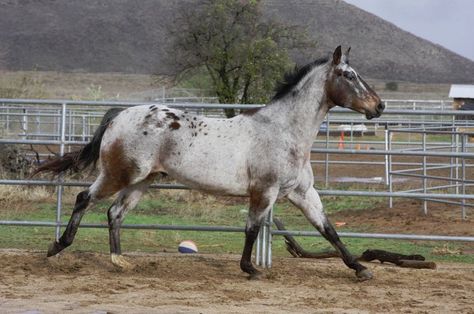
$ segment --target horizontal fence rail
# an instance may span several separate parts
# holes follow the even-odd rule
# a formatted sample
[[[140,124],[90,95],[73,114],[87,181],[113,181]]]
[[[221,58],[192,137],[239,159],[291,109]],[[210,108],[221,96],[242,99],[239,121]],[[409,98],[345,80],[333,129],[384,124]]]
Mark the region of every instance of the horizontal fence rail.
[[[390,207],[394,198],[422,199],[423,209],[427,214],[427,202],[441,202],[448,205],[458,205],[462,207],[462,217],[466,219],[468,206],[472,208],[474,196],[470,190],[474,181],[466,172],[472,167],[474,145],[468,140],[474,136],[474,111],[453,111],[447,101],[393,100],[384,100],[387,108],[381,118],[367,121],[361,114],[342,108],[335,108],[331,110],[322,126],[311,151],[314,155],[311,161],[314,165],[324,165],[325,189],[318,189],[320,195],[375,197],[388,198]],[[212,117],[223,117],[223,109],[245,110],[264,106],[258,105],[168,102],[166,100],[150,102],[48,100],[26,99],[0,99],[0,134],[0,145],[51,145],[59,148],[58,154],[63,154],[74,146],[84,145],[89,141],[103,114],[110,107],[127,107],[139,105],[161,104],[171,107],[185,109]],[[379,182],[385,187],[385,191],[361,190],[336,190],[328,188],[330,167],[335,165],[376,165],[385,169],[385,175],[372,181]],[[71,181],[61,177],[53,180],[35,179],[1,179],[0,185],[53,186],[57,188],[57,208],[55,221],[14,221],[0,220],[0,225],[55,227],[56,237],[60,236],[60,229],[66,225],[61,219],[63,187],[88,187],[92,182]],[[257,263],[269,267],[271,263],[271,235],[283,235],[318,236],[318,232],[272,230],[272,212],[266,219],[257,244]],[[474,236],[458,236],[340,232],[342,237],[456,241],[474,241]],[[122,228],[131,229],[180,230],[195,231],[242,232],[244,227],[212,226],[184,226],[149,224],[124,224]],[[379,156],[384,159],[374,161],[332,160],[334,156]],[[418,187],[397,191],[397,178],[419,182]],[[157,189],[189,189],[181,184],[161,183],[150,186]],[[428,172],[443,169],[450,171],[449,176],[433,175]],[[81,227],[92,228],[107,228],[105,224],[85,224]],[[404,134],[404,140],[394,140],[393,136]],[[375,139],[358,139],[368,133]],[[430,136],[439,136],[433,140],[426,140]],[[396,158],[410,158],[410,160],[393,160]],[[48,154],[42,153],[43,159]]]

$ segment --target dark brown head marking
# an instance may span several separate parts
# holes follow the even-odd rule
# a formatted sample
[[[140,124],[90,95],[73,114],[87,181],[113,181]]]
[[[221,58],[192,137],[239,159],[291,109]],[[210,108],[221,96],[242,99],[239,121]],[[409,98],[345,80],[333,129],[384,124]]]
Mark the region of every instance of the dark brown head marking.
[[[172,122],[169,126],[170,129],[175,130],[179,129],[181,126],[178,122],[174,121],[175,122]]]
[[[166,109],[163,109],[161,110],[166,112],[170,110],[168,109],[164,108]]]

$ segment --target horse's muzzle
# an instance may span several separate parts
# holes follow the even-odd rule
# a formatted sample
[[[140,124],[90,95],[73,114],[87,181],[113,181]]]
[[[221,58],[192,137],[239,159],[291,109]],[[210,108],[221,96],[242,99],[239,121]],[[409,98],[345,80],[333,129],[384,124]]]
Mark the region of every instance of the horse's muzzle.
[[[381,102],[380,101],[376,108],[374,113],[370,112],[366,112],[366,118],[369,120],[373,118],[377,118],[380,117],[385,108],[385,105]]]

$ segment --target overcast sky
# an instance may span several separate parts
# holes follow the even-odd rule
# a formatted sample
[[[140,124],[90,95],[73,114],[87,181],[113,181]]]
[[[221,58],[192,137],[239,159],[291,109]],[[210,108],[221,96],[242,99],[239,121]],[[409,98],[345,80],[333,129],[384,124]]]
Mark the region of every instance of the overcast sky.
[[[403,29],[423,38],[427,39],[474,61],[474,0],[343,0],[373,14],[374,14],[394,24]]]

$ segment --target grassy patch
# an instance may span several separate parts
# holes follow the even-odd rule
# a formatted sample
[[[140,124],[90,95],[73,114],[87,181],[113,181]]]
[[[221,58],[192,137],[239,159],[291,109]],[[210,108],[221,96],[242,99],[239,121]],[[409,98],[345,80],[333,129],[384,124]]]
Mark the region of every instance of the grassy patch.
[[[247,214],[245,201],[216,199],[212,197],[197,196],[190,191],[146,196],[136,209],[127,214],[125,224],[203,225],[236,226],[244,227]],[[201,253],[240,253],[243,247],[244,233],[172,231],[140,230],[122,229],[122,243],[124,251],[158,252],[163,251],[175,252],[180,241],[190,239],[196,242]],[[345,238],[343,240],[354,254],[360,254],[367,249],[382,249],[407,254],[421,254],[432,260],[474,263],[474,256],[458,254],[464,248],[463,243],[442,243],[438,242]],[[54,195],[48,198],[42,193],[29,193],[32,199],[26,197],[23,203],[17,200],[15,208],[11,209],[0,203],[0,220],[55,221],[55,211]],[[54,238],[54,229],[50,227],[28,227],[0,226],[0,247],[45,250]],[[70,250],[78,250],[108,252],[108,229],[80,228],[75,241]],[[346,210],[360,210],[375,206],[379,200],[372,198],[350,197],[324,197],[323,201],[329,213]],[[278,202],[274,209],[274,214],[281,219],[289,230],[315,230],[298,210],[287,202]],[[107,223],[107,209],[110,205],[110,201],[104,201],[89,210],[83,219],[83,223]],[[320,237],[296,237],[301,245],[308,250],[319,251],[332,249],[329,243]],[[288,256],[282,236],[275,236],[273,243],[273,255],[278,256]],[[73,197],[66,197],[61,221],[67,221],[71,213]],[[344,228],[344,231],[362,232],[370,232],[370,226],[357,226],[357,228]]]

